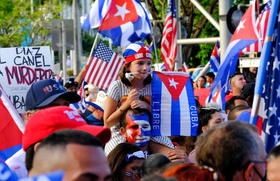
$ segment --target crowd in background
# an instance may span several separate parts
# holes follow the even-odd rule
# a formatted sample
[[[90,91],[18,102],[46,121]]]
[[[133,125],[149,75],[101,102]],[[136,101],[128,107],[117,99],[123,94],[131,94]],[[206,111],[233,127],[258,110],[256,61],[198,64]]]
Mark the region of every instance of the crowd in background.
[[[84,88],[85,102],[83,111],[79,102],[81,98],[77,93],[81,85],[81,75],[85,72],[85,67],[76,79],[70,79],[62,85],[51,79],[38,81],[31,86],[26,97],[25,130],[23,136],[23,148],[5,162],[19,177],[33,176],[59,170],[64,170],[64,180],[70,181],[97,180],[129,181],[134,180],[187,180],[216,180],[222,181],[263,180],[276,181],[280,179],[280,171],[278,167],[280,163],[280,145],[275,146],[267,156],[263,142],[260,137],[260,128],[249,124],[249,118],[252,102],[256,69],[251,68],[247,74],[237,73],[230,76],[229,81],[231,89],[226,96],[226,111],[222,110],[219,104],[209,104],[201,105],[197,97],[197,104],[199,123],[196,136],[160,136],[152,137],[151,132],[151,71],[152,57],[149,49],[144,43],[133,43],[127,47],[123,54],[125,63],[119,75],[119,79],[111,84],[108,91],[101,90],[89,83]],[[198,90],[212,87],[215,73],[210,72],[200,77],[193,84],[193,88]]]

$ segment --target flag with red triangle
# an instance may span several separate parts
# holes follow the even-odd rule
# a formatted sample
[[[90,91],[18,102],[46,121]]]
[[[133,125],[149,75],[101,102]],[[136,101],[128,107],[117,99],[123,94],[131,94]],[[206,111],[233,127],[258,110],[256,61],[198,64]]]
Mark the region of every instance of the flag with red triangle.
[[[113,40],[113,45],[116,46],[126,47],[128,45],[133,42],[140,41],[144,41],[148,36],[151,32],[151,26],[150,21],[145,10],[142,6],[139,0],[112,0],[110,7],[107,13],[103,19],[99,28],[99,32],[104,36],[108,37]]]
[[[229,76],[234,73],[235,73],[236,67],[237,65],[239,52],[249,45],[257,41],[258,39],[258,34],[256,29],[255,20],[255,3],[253,2],[249,7],[245,13],[236,29],[224,54],[222,59],[222,63],[219,68],[212,87],[211,86],[211,90],[209,98],[209,102],[211,101],[212,97],[213,94],[214,96],[217,92],[219,90],[223,87],[228,83]]]
[[[195,136],[198,124],[197,110],[194,98],[193,90],[190,77],[186,73],[182,72],[161,72],[153,71],[152,92],[152,136],[173,136],[177,135],[186,136]]]

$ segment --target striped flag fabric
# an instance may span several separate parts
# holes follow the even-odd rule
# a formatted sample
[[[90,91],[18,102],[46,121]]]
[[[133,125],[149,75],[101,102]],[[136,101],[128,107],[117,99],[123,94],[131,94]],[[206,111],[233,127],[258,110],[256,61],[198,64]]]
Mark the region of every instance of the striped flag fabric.
[[[24,123],[19,114],[9,99],[7,95],[4,91],[1,85],[0,86],[0,113],[1,117],[0,132],[0,159],[4,160],[5,161],[6,160],[15,153],[22,148],[22,136],[24,128]]]
[[[193,89],[189,75],[183,72],[163,72],[153,71],[152,90],[152,100],[151,105],[152,111],[152,136],[173,136],[177,135],[186,136],[196,136],[196,134],[198,123],[198,119],[197,110],[194,97]]]
[[[264,42],[265,36],[266,38],[267,27],[269,16],[271,8],[271,4],[272,4],[271,0],[269,1],[268,1],[264,8],[258,17],[256,21],[256,27],[259,34],[259,39],[256,43],[252,44],[244,49],[243,49],[242,53],[246,53],[261,52]]]
[[[37,175],[33,177],[19,178],[5,163],[0,160],[0,170],[1,172],[0,177],[1,181],[62,181],[64,175],[64,171],[56,171],[39,175]]]
[[[79,112],[84,113],[86,111],[87,105],[86,107],[85,96],[85,85],[87,84],[84,80],[81,84],[80,88],[78,92],[78,93],[81,98],[82,99],[78,102],[70,104],[69,107],[73,109],[74,110],[81,111]]]
[[[109,8],[106,14],[102,20],[101,24],[99,28],[99,33],[111,39],[114,46],[125,47],[134,42],[139,41],[145,41],[148,36],[150,35],[151,31],[151,24],[148,16],[140,1],[138,0],[112,0]]]
[[[111,82],[117,80],[118,74],[122,65],[123,65],[124,61],[121,57],[114,52],[107,46],[101,41],[100,42],[92,55],[91,59],[87,67],[87,68],[84,79],[87,83],[90,83],[104,90],[108,90],[109,86]]]
[[[177,54],[177,29],[176,10],[176,1],[174,0],[169,0],[169,3],[166,16],[165,23],[162,36],[161,49],[161,56],[165,64],[166,69],[167,71],[171,71],[173,66],[173,62],[175,61]]]
[[[185,62],[183,64],[182,71],[186,73],[190,73],[188,71],[188,68]]]
[[[279,38],[280,30],[280,21],[279,0],[274,2],[274,9],[271,15],[271,17],[268,35],[266,35],[273,38],[271,40],[267,39],[265,43],[263,51],[261,57],[261,63],[258,72],[256,82],[255,92],[252,110],[250,123],[258,126],[258,116],[262,116],[263,120],[262,134],[261,135],[265,144],[266,150],[268,153],[280,140],[280,113],[279,109],[280,105],[280,76],[279,78],[280,70],[280,36]]]
[[[106,14],[110,6],[111,2],[111,0],[95,0],[83,24],[83,30],[88,30],[90,29],[99,27],[103,18]]]
[[[219,49],[218,40],[215,45],[212,53],[210,59],[210,67],[215,71],[213,72],[217,73],[219,68],[220,62],[220,58],[218,50]]]
[[[258,36],[255,24],[255,3],[254,3],[249,6],[249,7],[242,18],[231,39],[224,54],[222,59],[223,59],[222,63],[219,67],[217,74],[214,80],[213,87],[212,85],[210,94],[209,98],[209,102],[211,100],[213,95],[214,95],[223,87],[228,83],[229,77],[231,74],[235,73],[236,67],[237,66],[239,53],[246,47],[251,44],[256,42],[258,40]]]
[[[218,90],[215,94],[215,96],[214,94],[210,100],[209,101],[209,96],[206,100],[205,104],[214,103],[215,103],[221,106],[221,109],[225,111],[225,98],[226,86],[224,86],[224,87]]]

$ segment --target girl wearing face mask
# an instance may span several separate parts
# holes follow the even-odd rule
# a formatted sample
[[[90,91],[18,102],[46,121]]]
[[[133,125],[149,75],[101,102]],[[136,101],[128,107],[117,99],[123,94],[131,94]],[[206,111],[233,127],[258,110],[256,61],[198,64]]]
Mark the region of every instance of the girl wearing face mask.
[[[152,78],[150,72],[151,72],[152,58],[152,54],[148,47],[143,43],[131,43],[126,49],[123,54],[124,59],[125,57],[125,62],[121,70],[119,75],[119,79],[111,84],[108,90],[108,96],[105,104],[104,115],[104,125],[111,128],[112,133],[112,137],[105,147],[105,153],[106,155],[117,145],[122,142],[122,136],[120,132],[120,127],[119,123],[122,115],[127,109],[132,108],[132,109],[139,108],[146,109],[150,111],[151,109],[150,100],[151,102],[151,84]],[[174,147],[172,143],[168,137],[158,139],[153,136],[152,141],[162,144],[168,147],[173,149]]]
[[[139,181],[140,179],[139,175],[139,171],[144,161],[145,157],[144,153],[140,149],[139,147],[133,144],[129,143],[120,143],[108,156],[108,162],[112,172],[112,180],[115,181]]]

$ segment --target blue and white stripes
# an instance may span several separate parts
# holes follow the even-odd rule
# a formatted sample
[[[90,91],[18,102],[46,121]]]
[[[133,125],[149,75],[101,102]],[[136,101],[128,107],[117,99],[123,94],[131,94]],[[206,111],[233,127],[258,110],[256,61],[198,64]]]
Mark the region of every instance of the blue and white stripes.
[[[172,94],[163,82],[159,76],[157,76],[157,72],[153,72],[152,95],[152,136],[173,136],[177,135],[188,136],[195,136],[198,123],[197,111],[192,87],[190,79],[183,73],[176,72],[176,76],[185,76],[187,80],[177,100],[173,98]],[[175,74],[170,72],[168,73],[164,73],[164,78],[168,79]],[[178,82],[179,84],[182,82]]]

